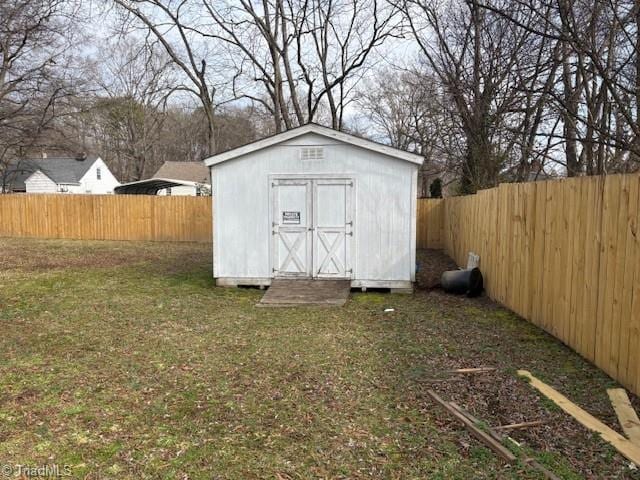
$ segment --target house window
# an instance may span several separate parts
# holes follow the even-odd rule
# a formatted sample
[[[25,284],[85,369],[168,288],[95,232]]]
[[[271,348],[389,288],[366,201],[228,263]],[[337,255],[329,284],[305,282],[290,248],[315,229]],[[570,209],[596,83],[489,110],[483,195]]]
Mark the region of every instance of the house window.
[[[96,176],[97,180],[101,180],[101,169],[99,166],[96,170]]]

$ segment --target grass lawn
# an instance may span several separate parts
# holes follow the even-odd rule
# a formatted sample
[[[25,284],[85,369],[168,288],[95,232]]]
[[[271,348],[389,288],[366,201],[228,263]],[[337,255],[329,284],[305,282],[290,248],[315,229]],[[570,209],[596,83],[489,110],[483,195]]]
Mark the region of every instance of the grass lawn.
[[[548,402],[514,374],[517,368],[527,368],[619,431],[604,389],[615,383],[550,336],[488,300],[452,297],[422,289],[412,296],[355,292],[345,308],[256,309],[260,290],[215,288],[210,277],[210,245],[0,239],[0,465],[68,465],[73,478],[118,479],[232,479],[383,478],[398,479],[543,478],[525,466],[506,466],[428,398],[425,391],[431,387],[493,425],[542,419],[548,422],[541,427],[512,433],[525,453],[533,455],[562,478],[634,478],[627,461]],[[452,378],[447,371],[453,367],[497,366],[495,373]],[[432,252],[421,253],[427,261]]]

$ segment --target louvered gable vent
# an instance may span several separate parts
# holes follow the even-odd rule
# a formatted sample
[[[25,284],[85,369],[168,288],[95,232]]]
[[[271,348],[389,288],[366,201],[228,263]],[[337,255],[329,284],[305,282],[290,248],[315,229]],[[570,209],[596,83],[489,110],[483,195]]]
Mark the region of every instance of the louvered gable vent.
[[[300,151],[300,157],[302,161],[313,161],[322,160],[324,157],[324,149],[321,147],[302,147]]]

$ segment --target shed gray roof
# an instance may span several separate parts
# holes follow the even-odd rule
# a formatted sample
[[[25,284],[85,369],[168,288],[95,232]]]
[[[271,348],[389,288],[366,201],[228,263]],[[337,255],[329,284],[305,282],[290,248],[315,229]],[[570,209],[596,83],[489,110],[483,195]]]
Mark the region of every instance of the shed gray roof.
[[[72,157],[64,157],[32,158],[14,162],[8,167],[7,176],[8,181],[14,190],[24,190],[26,180],[30,175],[39,170],[42,172],[57,184],[78,184],[82,178],[99,157],[96,156],[89,156],[82,160]]]
[[[155,174],[152,178],[170,179],[209,184],[209,169],[201,162],[190,162],[166,161]]]

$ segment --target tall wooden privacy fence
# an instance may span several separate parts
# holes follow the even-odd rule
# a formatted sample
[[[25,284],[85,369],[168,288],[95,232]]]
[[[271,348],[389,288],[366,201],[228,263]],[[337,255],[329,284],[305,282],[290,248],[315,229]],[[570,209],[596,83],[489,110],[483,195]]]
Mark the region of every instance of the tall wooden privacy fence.
[[[211,242],[212,220],[212,202],[210,197],[151,196],[105,195],[54,195],[0,195],[0,236],[110,240],[188,241],[201,242]]]
[[[450,198],[444,200],[444,245],[447,252],[460,265],[465,264],[469,250],[479,254],[488,295],[557,337],[633,391],[640,393],[640,211],[640,175],[615,175],[605,177],[590,177],[535,183],[503,185],[471,196]]]
[[[444,247],[444,200],[440,199],[419,199],[417,205],[417,236],[416,243],[418,248],[431,248],[440,249]]]

